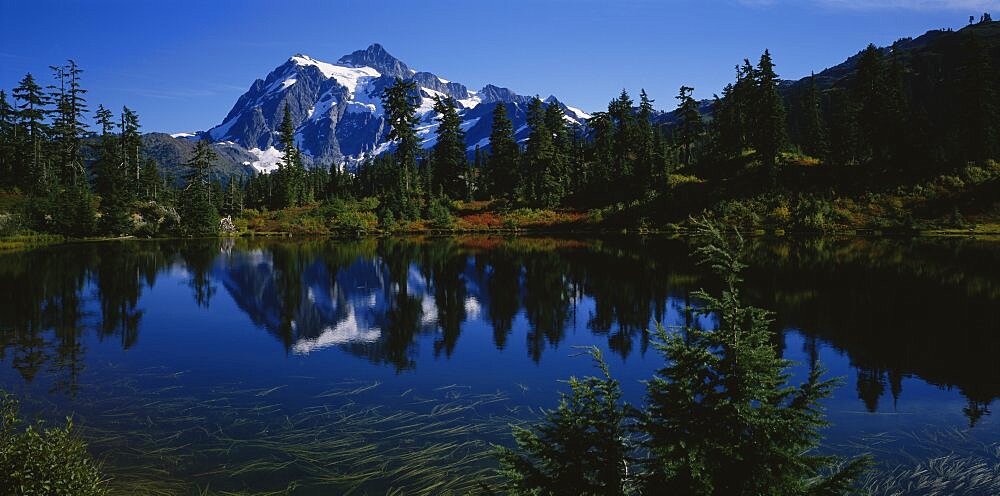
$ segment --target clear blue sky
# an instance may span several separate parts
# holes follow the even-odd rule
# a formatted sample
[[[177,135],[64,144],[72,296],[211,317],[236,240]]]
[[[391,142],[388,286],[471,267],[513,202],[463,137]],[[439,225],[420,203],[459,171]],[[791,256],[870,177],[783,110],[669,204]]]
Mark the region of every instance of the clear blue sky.
[[[709,98],[733,77],[733,66],[746,57],[754,59],[767,47],[771,50],[782,78],[797,78],[839,62],[871,42],[882,45],[935,28],[963,26],[970,15],[990,11],[1000,16],[1000,0],[726,0],[324,1],[256,1],[198,0],[189,2],[46,0],[0,0],[0,88],[10,90],[27,71],[48,81],[49,67],[72,57],[82,66],[92,108],[99,103],[117,109],[126,104],[139,112],[144,130],[173,132],[206,129],[219,123],[249,85],[299,51],[332,63],[342,55],[377,41],[414,69],[427,70],[477,89],[490,82],[526,94],[555,94],[567,103],[590,111],[601,108],[624,87],[635,95],[643,86],[661,108],[672,108],[679,85],[694,86],[698,97]]]

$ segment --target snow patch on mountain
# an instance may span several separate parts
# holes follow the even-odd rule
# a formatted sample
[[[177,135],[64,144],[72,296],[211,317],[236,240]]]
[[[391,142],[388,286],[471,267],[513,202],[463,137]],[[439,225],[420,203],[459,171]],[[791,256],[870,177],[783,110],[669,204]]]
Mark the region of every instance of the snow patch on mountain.
[[[345,67],[327,63],[316,60],[306,55],[300,55],[292,56],[291,60],[297,64],[303,66],[313,66],[318,68],[324,75],[328,79],[334,79],[348,90],[353,97],[360,80],[364,78],[376,78],[382,76],[378,71],[370,67]]]
[[[253,148],[248,151],[257,157],[257,160],[243,163],[249,165],[259,172],[267,174],[277,169],[279,163],[283,158],[285,154],[272,146],[265,150],[261,150],[257,148]]]

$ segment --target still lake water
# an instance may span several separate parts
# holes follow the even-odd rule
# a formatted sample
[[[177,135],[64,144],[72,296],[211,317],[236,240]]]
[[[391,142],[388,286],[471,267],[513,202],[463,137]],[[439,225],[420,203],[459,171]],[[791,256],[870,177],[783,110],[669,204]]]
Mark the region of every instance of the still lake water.
[[[556,404],[563,379],[594,371],[578,346],[600,346],[631,403],[643,401],[643,381],[662,363],[645,329],[683,324],[691,290],[718,288],[718,282],[692,259],[689,241],[656,237],[556,238],[444,237],[407,239],[130,241],[66,245],[0,256],[0,387],[19,396],[26,414],[54,420],[71,414],[124,492],[189,493],[198,488],[276,490],[291,487],[293,494],[329,494],[356,487],[368,493],[425,488],[428,494],[467,491],[489,478],[492,459],[482,451],[492,443],[510,443],[509,426]],[[1000,441],[1000,422],[989,410],[1000,393],[1000,243],[958,239],[869,239],[752,240],[745,293],[753,303],[775,311],[775,344],[794,362],[797,379],[817,362],[845,382],[826,403],[830,419],[824,449],[841,453],[873,452],[888,467]]]

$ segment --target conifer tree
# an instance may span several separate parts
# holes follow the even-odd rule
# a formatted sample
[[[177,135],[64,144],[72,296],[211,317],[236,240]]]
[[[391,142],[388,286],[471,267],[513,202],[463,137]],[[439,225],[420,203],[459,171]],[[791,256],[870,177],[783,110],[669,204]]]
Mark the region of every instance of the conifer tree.
[[[125,187],[122,192],[130,202],[138,194],[142,149],[142,144],[138,114],[127,107],[123,107],[120,117],[119,132],[119,149],[120,165],[124,178]]]
[[[802,102],[802,129],[803,151],[814,157],[826,157],[828,150],[827,135],[822,110],[819,90],[816,81],[815,74],[812,74]]]
[[[823,371],[817,366],[801,386],[789,385],[788,361],[781,358],[772,344],[768,312],[743,304],[740,289],[742,238],[726,236],[717,225],[704,221],[696,222],[706,241],[697,253],[725,281],[721,295],[711,295],[701,290],[694,295],[705,304],[694,312],[715,317],[719,325],[710,331],[690,326],[674,333],[659,327],[660,345],[666,364],[647,385],[647,406],[640,416],[640,430],[647,436],[643,443],[650,455],[643,463],[641,486],[647,493],[706,495],[839,495],[847,492],[868,461],[863,458],[839,466],[837,458],[812,454],[820,439],[819,429],[826,425],[819,402],[830,395],[838,381],[820,379]]]
[[[100,231],[115,235],[122,235],[131,233],[131,224],[128,214],[128,207],[127,174],[122,165],[119,154],[118,138],[114,134],[113,113],[100,104],[95,114],[95,120],[100,128],[100,135],[98,149],[98,159],[94,165],[95,175],[95,189],[101,199],[100,206],[101,220]]]
[[[519,181],[518,166],[520,150],[515,138],[513,126],[507,115],[507,107],[502,101],[495,105],[492,115],[492,128],[490,136],[491,153],[488,163],[488,178],[489,186],[492,196],[512,200]]]
[[[86,173],[80,153],[82,135],[86,130],[87,124],[82,118],[87,109],[84,93],[88,92],[81,87],[80,78],[82,71],[72,59],[64,66],[52,66],[53,73],[58,81],[58,86],[51,86],[52,92],[50,99],[56,106],[53,131],[57,153],[56,158],[59,162],[59,169],[63,184],[77,186],[81,181],[86,182]]]
[[[6,92],[0,89],[0,176],[0,184],[9,187],[14,185],[16,171],[14,166],[15,160],[15,128],[16,124],[15,115],[15,110],[8,101]]]
[[[219,215],[211,196],[210,173],[217,156],[214,151],[206,140],[198,140],[193,154],[186,164],[187,168],[186,184],[182,197],[182,215],[181,220],[184,232],[189,235],[200,236],[216,234],[219,228]]]
[[[542,178],[543,203],[550,207],[556,206],[562,202],[567,190],[567,172],[570,155],[572,150],[570,136],[571,131],[568,127],[563,109],[556,100],[552,100],[546,105],[543,118],[545,126],[551,137],[553,150],[551,159]]]
[[[529,104],[528,113],[528,124],[530,131],[521,173],[523,180],[521,186],[521,195],[526,201],[543,206],[550,207],[557,205],[563,194],[557,173],[554,169],[556,152],[554,147],[552,134],[546,124],[544,107],[542,102],[536,95]]]
[[[769,50],[764,50],[755,72],[756,80],[755,103],[754,108],[755,119],[753,123],[753,143],[761,162],[767,169],[773,181],[777,174],[777,163],[778,155],[786,143],[786,124],[784,104],[777,87],[778,77],[774,70],[774,65]]]
[[[443,99],[436,95],[434,108],[439,124],[436,131],[437,139],[432,152],[432,169],[435,175],[435,191],[442,190],[449,198],[465,198],[467,194],[468,169],[465,148],[465,136],[461,127],[462,121],[457,111],[454,100],[449,97]]]
[[[497,454],[508,482],[504,488],[508,494],[573,495],[615,496],[628,494],[629,485],[627,469],[628,454],[627,433],[625,429],[626,407],[621,401],[622,394],[618,382],[612,378],[599,350],[593,347],[590,351],[601,373],[600,377],[569,378],[570,394],[561,394],[560,403],[555,410],[545,412],[545,422],[535,429],[514,427],[514,437],[519,451],[498,447]]]
[[[279,133],[279,140],[282,147],[283,155],[279,163],[275,178],[278,182],[279,198],[278,208],[284,208],[295,207],[303,204],[308,196],[304,193],[305,185],[305,172],[302,164],[300,152],[295,143],[295,129],[288,104],[284,105],[284,114]]]
[[[397,186],[394,191],[397,218],[408,219],[416,218],[419,214],[423,194],[422,181],[418,174],[418,157],[420,150],[420,140],[416,133],[415,127],[419,120],[415,113],[418,105],[417,84],[411,80],[405,81],[397,76],[393,85],[384,90],[382,101],[389,127],[388,139],[397,143],[394,164],[399,168],[397,175]],[[391,165],[387,161],[384,165]]]
[[[675,135],[677,142],[683,150],[682,161],[685,165],[691,165],[693,157],[693,149],[703,132],[704,128],[697,101],[693,97],[693,88],[686,86],[682,86],[676,99],[679,101],[677,111],[679,121]]]
[[[49,112],[47,108],[49,101],[42,89],[35,81],[30,72],[19,83],[12,93],[16,101],[18,126],[22,136],[17,141],[16,159],[21,169],[17,172],[18,184],[23,190],[48,194],[50,177],[44,155],[43,146],[49,131],[48,125],[44,122]]]
[[[614,136],[612,173],[615,180],[631,177],[633,173],[631,156],[634,144],[635,124],[635,117],[633,109],[633,101],[624,88],[617,99],[610,101],[608,108],[608,113],[614,125]]]
[[[645,90],[641,88],[639,110],[637,114],[636,143],[635,185],[638,193],[644,191],[652,186],[655,167],[655,131],[652,124],[653,106],[654,100],[650,99]]]

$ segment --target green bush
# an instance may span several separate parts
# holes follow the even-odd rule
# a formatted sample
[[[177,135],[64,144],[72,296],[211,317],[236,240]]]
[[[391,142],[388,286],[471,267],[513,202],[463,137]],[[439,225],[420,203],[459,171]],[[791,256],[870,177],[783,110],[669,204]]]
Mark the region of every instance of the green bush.
[[[440,229],[450,229],[455,225],[455,220],[448,205],[448,201],[445,197],[431,201],[428,207],[427,215],[429,223],[433,228]]]
[[[107,480],[102,477],[100,464],[92,459],[83,441],[74,434],[72,420],[68,418],[65,427],[47,428],[40,422],[22,429],[17,399],[0,390],[0,496],[102,496],[109,493]]]

